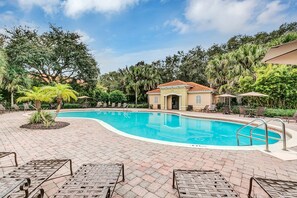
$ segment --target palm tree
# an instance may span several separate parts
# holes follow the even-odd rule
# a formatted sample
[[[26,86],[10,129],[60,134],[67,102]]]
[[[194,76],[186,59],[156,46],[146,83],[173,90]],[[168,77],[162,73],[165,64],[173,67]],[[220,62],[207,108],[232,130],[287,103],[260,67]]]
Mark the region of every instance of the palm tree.
[[[73,90],[71,86],[67,84],[62,84],[58,83],[54,85],[56,86],[47,86],[42,89],[43,93],[47,93],[54,98],[56,98],[58,104],[56,112],[56,116],[57,116],[61,109],[62,102],[64,101],[68,102],[72,99],[77,100],[77,97],[78,93],[74,90]]]
[[[14,70],[16,69],[9,69],[6,74],[3,81],[4,81],[3,86],[9,93],[10,91],[11,99],[11,107],[13,107],[14,103],[14,94],[20,90],[24,89],[25,87],[29,87],[31,81],[28,77],[26,73],[19,71]]]
[[[158,84],[160,84],[162,79],[160,73],[158,69],[152,66],[146,65],[145,64],[145,68],[144,66],[142,72],[143,78],[144,80],[143,81],[144,91],[148,91],[156,88]]]
[[[141,66],[135,65],[137,66],[132,66],[128,68],[126,68],[125,82],[127,83],[126,86],[127,92],[131,91],[132,89],[135,95],[135,105],[137,106],[139,91],[140,93],[140,87],[142,84],[142,80],[143,80],[141,76],[142,73],[141,70],[142,69]]]
[[[3,50],[0,49],[0,84],[2,84],[2,81],[4,77],[6,72],[7,62],[6,56]]]
[[[35,109],[39,112],[41,111],[41,102],[52,102],[53,98],[51,95],[47,94],[39,87],[33,87],[32,90],[24,90],[19,93],[21,93],[25,95],[23,96],[18,98],[17,101],[17,102],[21,102],[34,101],[34,105]]]

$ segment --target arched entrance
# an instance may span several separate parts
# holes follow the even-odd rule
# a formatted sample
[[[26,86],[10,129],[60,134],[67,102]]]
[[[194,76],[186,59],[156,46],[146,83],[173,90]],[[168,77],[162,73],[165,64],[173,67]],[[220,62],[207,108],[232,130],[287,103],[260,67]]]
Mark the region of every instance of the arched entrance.
[[[179,110],[179,96],[175,95],[172,95],[171,100],[172,98],[172,105],[171,109],[175,110]]]
[[[180,95],[175,94],[172,94],[164,96],[165,97],[164,106],[165,104],[165,109],[168,110],[181,110],[181,104],[182,96]]]

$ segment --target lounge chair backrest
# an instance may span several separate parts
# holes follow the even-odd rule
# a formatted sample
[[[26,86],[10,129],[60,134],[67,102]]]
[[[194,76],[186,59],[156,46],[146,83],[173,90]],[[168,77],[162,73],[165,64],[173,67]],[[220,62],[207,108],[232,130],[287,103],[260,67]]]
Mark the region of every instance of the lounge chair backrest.
[[[18,105],[14,104],[13,107],[15,110],[19,110],[20,109]]]
[[[208,110],[209,109],[209,105],[206,105],[203,110]]]
[[[228,106],[224,106],[224,114],[229,114],[230,112],[230,108]]]
[[[215,111],[216,109],[216,105],[210,105],[209,108],[210,111]]]
[[[259,116],[264,116],[265,108],[266,107],[258,107],[257,110],[256,115]]]
[[[120,108],[121,107],[121,103],[118,103],[117,107]]]
[[[124,103],[123,106],[123,108],[126,108],[127,107],[127,103]]]
[[[1,111],[5,111],[6,109],[1,103],[0,105],[0,109]]]
[[[29,110],[30,108],[28,103],[25,103],[23,104],[24,110]]]
[[[97,102],[96,108],[97,107],[101,107],[102,105],[102,103],[101,102]]]
[[[113,109],[116,105],[115,103],[112,103],[112,104]]]
[[[239,110],[240,114],[246,114],[246,111],[244,107],[239,107]]]
[[[107,103],[105,103],[104,102],[103,107],[107,107]]]

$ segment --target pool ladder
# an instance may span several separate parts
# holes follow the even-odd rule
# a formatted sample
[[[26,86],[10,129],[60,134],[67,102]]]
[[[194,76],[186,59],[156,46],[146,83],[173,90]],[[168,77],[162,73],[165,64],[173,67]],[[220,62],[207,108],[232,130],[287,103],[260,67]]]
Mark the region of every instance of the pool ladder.
[[[277,118],[266,121],[265,120],[260,118],[257,118],[253,120],[245,125],[244,125],[237,130],[236,135],[237,141],[237,145],[240,146],[240,136],[245,137],[250,139],[250,145],[253,145],[253,139],[255,140],[264,141],[266,145],[265,151],[269,152],[269,139],[278,140],[278,141],[282,140],[283,142],[283,150],[287,151],[286,133],[285,124],[282,119]],[[280,138],[270,137],[268,131],[268,123],[273,122],[271,121],[276,121],[281,123],[282,127],[282,138]],[[258,127],[264,126],[265,135],[254,133],[253,133],[255,129],[260,128]],[[248,127],[250,126],[252,127],[249,132],[249,135],[244,134],[240,133],[244,128]],[[263,137],[265,138],[260,138]]]

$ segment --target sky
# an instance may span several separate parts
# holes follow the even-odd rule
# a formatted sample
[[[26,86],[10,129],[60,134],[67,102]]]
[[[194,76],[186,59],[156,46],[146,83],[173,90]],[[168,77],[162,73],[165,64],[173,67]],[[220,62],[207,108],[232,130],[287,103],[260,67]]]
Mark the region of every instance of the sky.
[[[232,36],[239,34],[245,34],[252,35],[258,32],[275,30],[282,24],[297,21],[297,0],[0,0],[0,33],[3,33],[5,28],[10,28],[14,26],[23,25],[38,29],[41,34],[49,29],[49,24],[53,24],[66,30],[77,32],[82,36],[81,41],[85,42],[98,63],[101,73],[104,73],[135,64],[140,61],[150,62],[165,59],[166,56],[174,54],[181,50],[187,51],[199,45],[206,49],[215,43],[221,44],[225,42]]]

